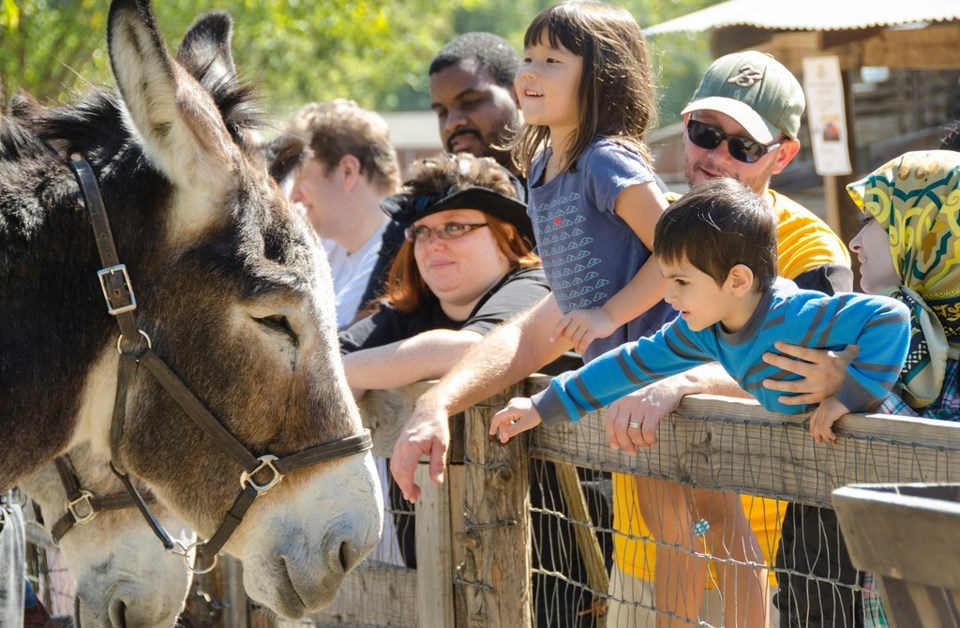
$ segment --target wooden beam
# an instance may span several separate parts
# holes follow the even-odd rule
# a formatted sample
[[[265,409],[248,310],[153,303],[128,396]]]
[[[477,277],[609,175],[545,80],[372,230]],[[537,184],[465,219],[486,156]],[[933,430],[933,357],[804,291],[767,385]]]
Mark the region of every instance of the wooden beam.
[[[422,492],[416,503],[416,514],[415,518],[416,536],[418,613],[421,626],[428,628],[443,628],[454,625],[454,588],[453,583],[454,569],[451,530],[451,502],[448,492],[449,484],[435,485],[429,475],[429,464],[418,464],[414,478]]]
[[[867,29],[847,31],[789,31],[779,32],[743,27],[716,30],[713,36],[714,56],[751,48],[769,53],[791,70],[800,72],[802,58],[810,56],[833,55],[839,56],[841,69],[857,69],[868,66],[874,66],[905,69],[945,69],[960,68],[960,23],[951,23],[916,29]]]
[[[960,24],[949,24],[909,30],[885,30],[863,43],[862,66],[884,66],[892,68],[927,69],[941,69],[960,68]]]
[[[960,424],[924,419],[855,414],[846,415],[834,426],[839,436],[837,443],[815,444],[808,430],[808,415],[782,415],[767,413],[757,402],[705,395],[687,396],[678,410],[661,422],[658,431],[659,444],[632,457],[608,448],[602,412],[589,415],[580,421],[547,429],[537,428],[531,432],[530,456],[558,462],[570,462],[583,467],[656,477],[701,487],[726,490],[830,507],[832,490],[851,483],[878,482],[939,482],[960,481]],[[529,393],[542,389],[548,378],[538,383],[531,377]]]
[[[457,586],[458,596],[463,598],[469,626],[484,626],[492,628],[511,628],[532,625],[532,574],[530,545],[529,488],[529,465],[524,438],[514,438],[505,446],[487,435],[492,415],[514,397],[522,394],[522,384],[512,387],[465,412],[465,531],[464,536],[465,560],[458,570]]]

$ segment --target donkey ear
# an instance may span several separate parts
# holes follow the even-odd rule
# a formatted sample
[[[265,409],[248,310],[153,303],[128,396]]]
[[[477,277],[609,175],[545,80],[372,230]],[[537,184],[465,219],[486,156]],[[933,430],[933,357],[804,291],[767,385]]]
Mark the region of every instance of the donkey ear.
[[[169,56],[162,39],[149,0],[114,0],[111,5],[108,24],[108,39],[111,64],[120,92],[131,122],[140,138],[143,150],[154,166],[176,185],[209,193],[223,188],[231,179],[229,173],[237,157],[237,148],[233,143],[216,106],[205,89]]]
[[[212,11],[198,18],[185,35],[177,54],[177,61],[210,91],[218,84],[236,77],[236,69],[231,51],[232,29],[232,20],[226,12]]]

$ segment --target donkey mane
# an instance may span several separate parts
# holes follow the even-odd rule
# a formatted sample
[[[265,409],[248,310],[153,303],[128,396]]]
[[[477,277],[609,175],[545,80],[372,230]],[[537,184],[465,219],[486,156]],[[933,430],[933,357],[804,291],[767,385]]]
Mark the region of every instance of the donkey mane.
[[[26,121],[34,132],[44,141],[57,144],[67,155],[77,152],[87,156],[95,162],[108,160],[131,141],[128,131],[118,133],[123,121],[121,101],[115,91],[96,87],[74,103],[51,107],[34,104],[27,106],[15,100],[11,106],[11,115]],[[264,115],[259,105],[259,98],[254,85],[235,76],[215,76],[211,70],[215,63],[211,60],[193,72],[194,76],[210,93],[234,142],[250,157],[260,154],[247,138],[246,132],[260,130],[264,125]],[[6,151],[8,141],[2,141]]]

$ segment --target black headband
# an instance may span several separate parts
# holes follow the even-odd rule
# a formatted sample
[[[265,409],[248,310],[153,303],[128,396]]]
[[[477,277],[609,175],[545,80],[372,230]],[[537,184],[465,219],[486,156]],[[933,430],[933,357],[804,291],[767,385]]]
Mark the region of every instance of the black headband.
[[[422,195],[399,194],[386,197],[380,204],[381,209],[397,222],[409,225],[422,218],[442,211],[456,209],[472,209],[481,211],[513,225],[522,237],[526,238],[531,245],[534,241],[532,226],[526,212],[526,205],[516,198],[504,195],[488,188],[475,186],[452,191],[448,189],[444,194]]]

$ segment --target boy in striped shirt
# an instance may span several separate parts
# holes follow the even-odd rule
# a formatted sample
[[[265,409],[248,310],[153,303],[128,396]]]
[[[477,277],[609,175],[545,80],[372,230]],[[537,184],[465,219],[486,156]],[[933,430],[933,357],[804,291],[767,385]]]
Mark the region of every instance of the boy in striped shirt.
[[[673,204],[658,221],[654,239],[654,251],[667,284],[664,299],[681,314],[653,336],[622,345],[581,368],[554,378],[548,388],[530,399],[516,398],[494,416],[489,432],[503,441],[540,423],[553,424],[566,420],[574,421],[653,381],[715,360],[769,411],[790,414],[809,411],[806,407],[780,403],[782,393],[762,387],[765,378],[788,379],[797,377],[762,361],[763,352],[775,352],[775,340],[804,346],[840,350],[853,343],[861,348],[858,357],[849,365],[846,380],[834,397],[823,401],[810,417],[810,430],[817,443],[837,439],[831,427],[844,414],[876,409],[896,381],[907,354],[909,338],[909,311],[902,303],[887,297],[849,293],[827,296],[820,292],[800,290],[790,281],[777,278],[777,247],[775,218],[763,199],[731,178],[716,178],[697,186]]]

